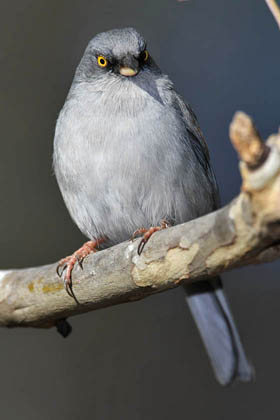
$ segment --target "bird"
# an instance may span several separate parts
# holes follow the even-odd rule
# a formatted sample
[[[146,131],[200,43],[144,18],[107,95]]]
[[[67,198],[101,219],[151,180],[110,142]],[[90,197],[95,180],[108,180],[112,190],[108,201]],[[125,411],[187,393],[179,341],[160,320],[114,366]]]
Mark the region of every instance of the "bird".
[[[53,167],[60,190],[71,217],[81,231],[89,240],[76,252],[60,261],[59,268],[63,270],[67,292],[74,298],[71,277],[75,263],[81,263],[88,254],[96,251],[98,246],[109,247],[143,234],[138,250],[140,255],[149,237],[159,230],[195,219],[219,208],[220,202],[218,187],[211,164],[207,145],[194,112],[191,107],[176,90],[172,81],[159,67],[148,51],[146,41],[136,29],[130,27],[110,30],[97,34],[89,43],[77,68],[66,100],[57,120],[54,139]],[[227,385],[237,380],[244,382],[252,381],[254,370],[245,353],[219,278],[215,278],[185,285],[186,300],[196,324],[212,365],[216,378],[220,384]]]

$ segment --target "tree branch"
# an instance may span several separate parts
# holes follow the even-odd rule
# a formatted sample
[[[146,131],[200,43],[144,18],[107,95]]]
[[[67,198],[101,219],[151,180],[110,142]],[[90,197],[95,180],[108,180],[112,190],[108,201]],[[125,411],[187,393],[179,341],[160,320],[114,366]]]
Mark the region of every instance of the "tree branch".
[[[152,236],[140,257],[137,253],[138,240],[132,243],[126,242],[89,256],[84,262],[83,271],[78,265],[73,272],[73,286],[79,305],[66,294],[63,283],[56,274],[56,264],[19,270],[0,271],[0,326],[21,326],[48,327],[54,325],[56,321],[76,314],[124,302],[133,301],[179,285],[183,282],[192,282],[201,280],[234,268],[250,264],[257,264],[273,260],[280,257],[280,134],[271,136],[264,145],[261,140],[250,118],[242,113],[236,113],[230,128],[230,136],[241,158],[240,167],[243,180],[242,191],[239,196],[224,208],[200,218],[162,231]]]

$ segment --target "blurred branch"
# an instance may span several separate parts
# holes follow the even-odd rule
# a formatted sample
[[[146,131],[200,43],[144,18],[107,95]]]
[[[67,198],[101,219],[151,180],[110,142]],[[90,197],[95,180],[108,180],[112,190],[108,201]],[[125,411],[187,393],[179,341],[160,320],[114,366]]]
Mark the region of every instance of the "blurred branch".
[[[270,149],[262,140],[257,130],[249,116],[242,112],[237,112],[234,119],[230,125],[230,137],[233,145],[238,153],[241,160],[251,169],[257,169],[266,159]]]
[[[277,3],[276,4],[276,0],[265,0],[269,8],[275,19],[277,24],[280,30],[280,9]]]
[[[5,271],[0,272],[0,326],[20,326],[49,327],[69,316],[124,302],[133,301],[177,286],[185,282],[198,281],[237,267],[271,261],[280,257],[280,134],[272,135],[264,145],[250,118],[242,112],[235,115],[230,127],[230,138],[240,157],[240,168],[243,181],[241,194],[226,207],[198,219],[161,231],[151,237],[140,258],[137,253],[138,240],[132,243],[126,242],[87,257],[83,265],[83,271],[78,265],[73,272],[73,286],[79,305],[65,292],[63,283],[56,274],[56,264],[34,268]],[[69,327],[61,322],[58,327],[66,333]]]

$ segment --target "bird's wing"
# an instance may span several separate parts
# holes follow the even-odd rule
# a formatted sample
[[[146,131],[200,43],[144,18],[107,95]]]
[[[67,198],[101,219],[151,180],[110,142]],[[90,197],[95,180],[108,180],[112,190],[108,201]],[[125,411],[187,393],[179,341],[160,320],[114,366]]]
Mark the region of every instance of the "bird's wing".
[[[187,138],[190,142],[199,163],[202,169],[205,173],[207,179],[209,179],[212,185],[213,189],[213,194],[215,197],[215,201],[213,210],[217,209],[220,205],[220,201],[218,188],[216,178],[210,162],[210,158],[207,144],[204,138],[203,134],[201,130],[196,116],[190,105],[184,102],[183,98],[175,91],[175,98],[176,104],[181,114],[184,121],[187,133]]]

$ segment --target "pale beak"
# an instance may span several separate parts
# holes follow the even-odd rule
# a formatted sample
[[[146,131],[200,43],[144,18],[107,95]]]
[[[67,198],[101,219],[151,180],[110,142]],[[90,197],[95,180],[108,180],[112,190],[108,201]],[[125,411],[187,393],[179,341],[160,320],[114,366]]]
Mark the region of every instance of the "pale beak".
[[[137,75],[138,71],[139,70],[135,70],[129,67],[120,67],[120,70],[119,71],[121,75],[131,77]]]

